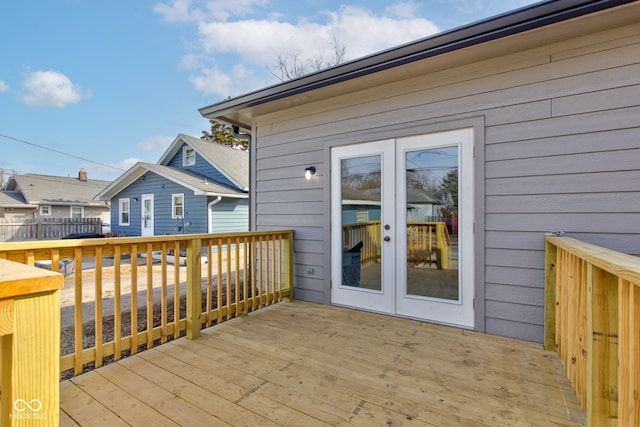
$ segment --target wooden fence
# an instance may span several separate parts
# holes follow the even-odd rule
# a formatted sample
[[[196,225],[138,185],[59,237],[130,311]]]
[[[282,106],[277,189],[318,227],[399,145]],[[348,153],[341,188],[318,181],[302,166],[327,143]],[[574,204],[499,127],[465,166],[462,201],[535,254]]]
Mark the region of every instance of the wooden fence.
[[[60,239],[72,233],[101,233],[102,229],[102,222],[100,218],[41,218],[14,219],[12,218],[0,218],[0,242],[44,240]]]
[[[60,368],[67,377],[155,346],[184,335],[191,339],[199,337],[201,328],[238,316],[285,299],[293,299],[293,230],[239,233],[48,241],[23,243],[0,243],[0,258],[33,266],[37,261],[49,261],[56,272],[61,259],[73,258],[76,267],[73,281],[73,330],[67,334],[62,330],[63,340],[72,340],[71,350],[61,355]],[[81,269],[88,261],[94,266],[88,275]],[[186,261],[186,266],[180,267],[181,253]],[[105,308],[110,308],[109,315],[105,315]],[[82,317],[92,317],[85,322]]]
[[[545,348],[558,352],[579,399],[586,411],[589,426],[640,426],[640,259],[566,237],[546,236],[545,332]]]

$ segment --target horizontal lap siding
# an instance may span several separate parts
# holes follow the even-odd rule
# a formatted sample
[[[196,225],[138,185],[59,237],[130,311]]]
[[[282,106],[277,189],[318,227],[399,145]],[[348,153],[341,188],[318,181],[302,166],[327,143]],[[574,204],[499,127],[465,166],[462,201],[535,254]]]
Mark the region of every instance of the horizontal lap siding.
[[[636,255],[640,254],[640,139],[640,26],[635,25],[485,62],[399,82],[257,118],[255,221],[257,229],[294,228],[296,232],[294,273],[297,296],[319,302],[329,302],[329,184],[328,147],[335,144],[361,142],[411,134],[412,130],[443,121],[455,126],[458,119],[482,116],[485,124],[484,166],[485,183],[475,183],[485,191],[484,220],[485,277],[477,277],[484,292],[485,332],[537,341],[542,341],[544,290],[544,232],[559,229],[577,238]],[[319,171],[312,181],[303,179],[304,167],[314,165]]]
[[[627,253],[640,254],[639,234],[640,212],[640,95],[640,45],[634,44],[572,57],[571,61],[576,65],[584,64],[585,73],[562,78],[563,86],[558,95],[550,97],[551,115],[546,118],[487,127],[485,154],[486,271],[485,276],[487,332],[541,341],[543,329],[544,277],[544,244],[541,236],[544,232],[560,230],[574,237]],[[601,60],[614,52],[621,56],[610,63]],[[593,70],[594,65],[600,66],[603,70]],[[558,61],[557,66],[563,66],[565,61]]]
[[[195,196],[192,191],[154,173],[149,172],[112,198],[111,216],[112,220],[111,228],[113,232],[131,236],[139,236],[141,232],[142,194],[154,194],[154,235],[161,235],[206,233],[208,229],[207,201],[205,196]],[[172,218],[172,194],[184,194],[184,209],[186,214],[184,221]],[[119,226],[119,202],[120,198],[129,198],[130,206],[130,226]]]
[[[211,207],[211,233],[220,233],[245,232],[249,230],[248,221],[248,199],[224,198]]]

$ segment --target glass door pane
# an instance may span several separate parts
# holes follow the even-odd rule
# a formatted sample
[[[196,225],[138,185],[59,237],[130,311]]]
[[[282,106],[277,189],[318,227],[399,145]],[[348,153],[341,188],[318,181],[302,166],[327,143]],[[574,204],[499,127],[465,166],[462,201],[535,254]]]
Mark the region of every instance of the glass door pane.
[[[459,205],[458,182],[458,172],[459,159],[458,146],[452,146],[405,152],[406,212],[406,295],[458,301],[460,297],[458,266],[458,209]]]
[[[364,157],[340,159],[341,179],[342,257],[342,286],[347,286],[380,291],[382,288],[381,271],[381,203],[382,159],[381,155],[373,155]]]

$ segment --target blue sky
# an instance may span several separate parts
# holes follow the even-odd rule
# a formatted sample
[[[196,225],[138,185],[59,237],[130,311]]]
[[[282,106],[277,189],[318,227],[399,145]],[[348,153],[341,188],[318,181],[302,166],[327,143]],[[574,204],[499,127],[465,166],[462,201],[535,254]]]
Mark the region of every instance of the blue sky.
[[[210,125],[198,112],[198,108],[277,83],[273,74],[277,53],[295,52],[302,59],[328,51],[333,38],[346,47],[347,59],[353,59],[534,3],[526,0],[433,0],[396,2],[369,0],[346,1],[194,0],[151,1],[143,0],[4,0],[0,5],[0,173],[38,173],[62,176],[76,176],[80,168],[87,170],[89,178],[113,180],[137,161],[155,162],[179,132],[199,137]]]

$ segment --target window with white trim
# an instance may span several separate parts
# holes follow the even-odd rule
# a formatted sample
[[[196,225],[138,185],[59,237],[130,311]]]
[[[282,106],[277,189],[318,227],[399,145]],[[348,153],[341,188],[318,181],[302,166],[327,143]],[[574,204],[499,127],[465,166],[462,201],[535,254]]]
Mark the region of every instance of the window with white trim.
[[[192,166],[196,164],[196,158],[195,151],[193,148],[188,146],[184,146],[183,149],[183,166]]]
[[[51,206],[47,205],[41,205],[40,208],[40,215],[43,216],[50,216],[51,214]]]
[[[124,226],[130,226],[130,198],[119,198],[119,225]]]
[[[184,217],[184,194],[180,193],[181,194],[172,194],[172,218],[175,219]]]
[[[84,207],[82,206],[71,206],[70,211],[70,217],[78,219],[79,218],[84,218]]]
[[[369,211],[367,207],[365,206],[359,206],[357,207],[356,216],[356,223],[361,223],[370,221],[369,220]]]

